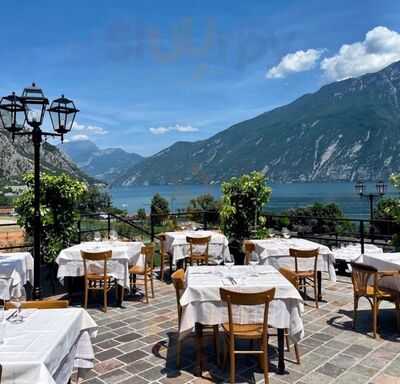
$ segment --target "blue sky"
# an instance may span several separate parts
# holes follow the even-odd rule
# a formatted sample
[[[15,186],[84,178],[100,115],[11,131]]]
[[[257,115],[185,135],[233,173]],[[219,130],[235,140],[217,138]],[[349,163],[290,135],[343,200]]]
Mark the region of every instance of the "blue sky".
[[[63,93],[74,100],[81,111],[69,139],[76,140],[88,137],[102,147],[119,147],[145,155],[150,155],[179,140],[198,140],[207,138],[231,125],[288,102],[305,93],[315,91],[326,82],[377,70],[400,58],[400,1],[316,1],[312,0],[208,1],[161,1],[61,1],[21,1],[2,3],[1,31],[0,94],[5,95],[14,90],[18,93],[34,79],[51,99]]]

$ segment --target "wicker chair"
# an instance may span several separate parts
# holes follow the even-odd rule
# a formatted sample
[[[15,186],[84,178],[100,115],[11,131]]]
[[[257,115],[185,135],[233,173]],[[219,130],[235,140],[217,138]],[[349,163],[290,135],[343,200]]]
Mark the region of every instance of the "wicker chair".
[[[380,301],[387,301],[395,303],[397,315],[397,327],[400,328],[400,293],[389,289],[379,287],[379,284],[382,278],[387,277],[395,277],[400,278],[400,272],[398,271],[379,272],[376,268],[362,263],[351,263],[352,271],[352,278],[354,298],[354,305],[353,328],[356,326],[358,304],[360,297],[365,297],[369,302],[371,306],[373,318],[373,337],[376,338],[377,332],[379,308]]]

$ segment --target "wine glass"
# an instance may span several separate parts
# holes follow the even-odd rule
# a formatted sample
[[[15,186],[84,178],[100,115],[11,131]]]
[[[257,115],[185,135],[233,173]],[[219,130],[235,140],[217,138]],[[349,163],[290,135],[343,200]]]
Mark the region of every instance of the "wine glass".
[[[97,231],[94,233],[94,237],[93,237],[95,242],[100,242],[101,240],[101,235],[99,231]]]
[[[16,315],[13,319],[14,322],[21,322],[23,321],[23,317],[21,315],[21,303],[22,301],[26,301],[26,293],[24,287],[17,286],[12,289],[12,290],[10,298],[10,302],[14,305],[17,310],[17,314]]]
[[[283,227],[281,231],[283,238],[288,239],[290,238],[290,231],[287,229],[289,228]]]
[[[253,266],[258,265],[259,263],[259,258],[256,252],[252,252],[250,255],[249,264]]]
[[[231,255],[229,255],[229,256],[225,258],[224,263],[230,270],[234,264],[234,261]]]
[[[110,233],[110,239],[113,241],[117,241],[118,239],[118,234],[116,230],[111,230]]]

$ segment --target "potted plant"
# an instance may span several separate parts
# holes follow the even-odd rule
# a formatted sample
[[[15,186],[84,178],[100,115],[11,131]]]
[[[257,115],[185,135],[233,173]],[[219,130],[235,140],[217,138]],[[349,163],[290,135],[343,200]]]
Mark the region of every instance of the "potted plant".
[[[272,190],[266,183],[268,178],[262,173],[254,171],[249,174],[245,174],[239,177],[234,177],[222,184],[222,203],[220,213],[224,231],[229,239],[229,243],[230,251],[235,260],[235,264],[244,264],[243,240],[251,238],[252,233],[252,227],[256,228],[264,220],[259,214],[265,205],[269,201]]]

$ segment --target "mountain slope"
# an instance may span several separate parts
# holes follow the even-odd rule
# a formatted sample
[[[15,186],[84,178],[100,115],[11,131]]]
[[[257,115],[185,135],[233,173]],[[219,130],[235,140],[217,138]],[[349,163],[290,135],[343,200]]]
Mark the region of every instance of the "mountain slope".
[[[232,176],[236,176],[256,169],[267,173],[272,181],[308,181],[353,180],[360,178],[367,180],[376,180],[400,169],[400,154],[398,150],[400,141],[400,61],[378,72],[326,85],[315,93],[305,95],[287,105],[262,114],[254,118],[235,125],[206,140],[191,143],[187,142],[179,142],[138,164],[117,180],[121,185],[144,184],[195,183],[217,183]]]
[[[9,134],[0,125],[0,178],[1,184],[6,183],[20,183],[23,173],[33,170],[33,145],[29,137],[16,137],[13,143]],[[87,177],[82,171],[53,145],[43,142],[41,154],[41,164],[42,170],[57,173],[62,172],[66,172],[80,179],[88,181],[92,181],[92,179]]]
[[[140,155],[133,153],[129,153],[119,148],[100,149],[92,142],[87,140],[66,143],[58,147],[65,153],[79,166],[81,170],[95,178],[101,180],[111,183],[118,177],[129,169],[129,168],[143,159]]]

